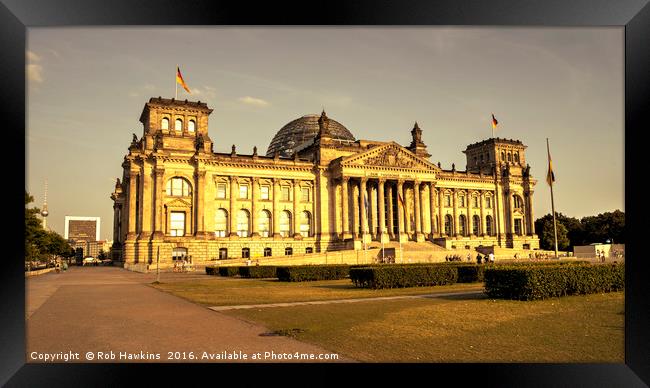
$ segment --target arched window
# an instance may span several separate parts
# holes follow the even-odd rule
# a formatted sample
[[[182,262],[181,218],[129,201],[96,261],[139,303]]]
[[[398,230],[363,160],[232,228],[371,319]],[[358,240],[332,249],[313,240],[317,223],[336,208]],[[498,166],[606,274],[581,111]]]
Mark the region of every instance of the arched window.
[[[514,155],[514,161],[517,163],[519,163],[519,156],[518,152],[515,152]]]
[[[522,207],[522,202],[521,197],[520,197],[517,195],[513,195],[513,204],[515,209],[521,209]]]
[[[279,222],[279,232],[282,237],[286,237],[290,236],[291,232],[291,214],[290,212],[285,210],[280,213]]]
[[[501,155],[501,159],[504,163],[506,160],[505,151],[504,153],[502,150]]]
[[[452,216],[450,215],[446,215],[445,218],[445,226],[444,224],[445,230],[445,235],[450,236],[453,234],[452,226],[453,224]]]
[[[175,130],[180,132],[180,130],[181,132],[183,127],[183,123],[182,119],[179,118],[175,120]]]
[[[242,258],[250,258],[250,248],[246,247],[244,248],[242,248]]]
[[[166,192],[166,196],[191,196],[191,186],[189,182],[185,179],[180,177],[175,177],[167,181]]]
[[[304,237],[309,237],[311,234],[311,215],[308,211],[304,211],[301,215],[300,224],[300,234]]]
[[[228,234],[228,212],[224,209],[218,209],[215,215],[215,237],[226,237]]]
[[[486,231],[485,231],[487,235],[491,236],[493,235],[492,224],[493,226],[492,218],[489,214],[486,218]]]
[[[174,261],[178,260],[182,260],[188,256],[188,252],[187,248],[177,247],[176,247],[172,249],[172,258]]]
[[[474,215],[473,217],[472,234],[476,236],[480,235],[480,218],[478,215]]]
[[[166,130],[170,129],[169,128],[169,119],[167,118],[163,118],[161,121],[161,129]]]
[[[188,132],[192,133],[196,131],[195,130],[196,124],[194,120],[190,120],[188,123]]]
[[[241,209],[237,214],[237,235],[240,237],[248,237],[250,228],[250,216],[247,210]]]
[[[465,215],[460,215],[459,218],[459,234],[462,236],[466,236],[467,231],[466,224],[466,219]]]
[[[258,226],[259,232],[262,237],[269,237],[271,228],[271,213],[267,210],[262,210],[260,213],[259,218],[259,222]]]

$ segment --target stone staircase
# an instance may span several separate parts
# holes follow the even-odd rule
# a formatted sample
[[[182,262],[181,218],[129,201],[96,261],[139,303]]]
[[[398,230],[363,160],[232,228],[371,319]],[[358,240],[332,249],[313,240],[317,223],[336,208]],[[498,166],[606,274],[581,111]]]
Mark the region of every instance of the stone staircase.
[[[417,242],[409,241],[401,244],[402,249],[406,252],[416,251],[429,252],[433,251],[444,252],[453,252],[432,242],[428,241],[422,242]],[[395,241],[391,241],[383,244],[384,248],[395,248],[397,251],[400,247],[400,244]],[[370,242],[372,243],[368,243],[368,249],[382,249],[382,243],[375,241]]]

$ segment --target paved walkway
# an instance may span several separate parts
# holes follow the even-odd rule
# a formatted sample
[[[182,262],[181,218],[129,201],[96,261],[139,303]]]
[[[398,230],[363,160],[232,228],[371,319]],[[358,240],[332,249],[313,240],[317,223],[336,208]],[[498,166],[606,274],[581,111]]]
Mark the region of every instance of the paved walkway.
[[[263,336],[269,331],[262,326],[243,321],[208,309],[149,286],[156,274],[140,274],[113,267],[72,267],[67,271],[26,278],[26,334],[27,362],[42,362],[47,353],[63,362],[60,358],[78,353],[79,357],[71,362],[247,362],[306,362],[305,359],[273,359],[271,353],[287,358],[289,354],[331,354],[327,350],[283,336]],[[162,274],[162,282],[169,278],[184,279],[207,276],[199,274]],[[116,359],[98,360],[98,352],[113,353]],[[92,352],[93,360],[87,360],[86,352]],[[251,359],[258,352],[262,359]],[[168,352],[177,352],[170,360]],[[339,357],[339,361],[355,361]],[[190,361],[191,356],[199,359]],[[235,353],[240,357],[233,359]],[[248,359],[241,358],[244,353]],[[307,362],[319,362],[315,359]]]
[[[258,304],[224,306],[217,306],[209,307],[209,309],[216,311],[221,311],[237,309],[265,308],[278,307],[288,307],[304,305],[321,305],[326,304],[349,303],[375,301],[404,299],[427,298],[434,298],[454,296],[475,296],[484,295],[484,291],[466,291],[446,293],[439,293],[416,295],[405,295],[381,297],[362,298],[346,299],[330,300],[312,301],[296,302],[278,303]]]

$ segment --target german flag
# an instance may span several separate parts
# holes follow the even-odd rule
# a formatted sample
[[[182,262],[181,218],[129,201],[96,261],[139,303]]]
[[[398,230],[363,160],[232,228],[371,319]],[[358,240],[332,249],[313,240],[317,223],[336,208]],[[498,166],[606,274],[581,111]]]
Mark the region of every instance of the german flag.
[[[555,177],[552,165],[552,160],[550,155],[550,151],[548,151],[548,162],[547,183],[551,186],[555,181]]]
[[[183,79],[179,67],[177,67],[176,82],[182,85],[182,86],[187,92],[191,94],[191,92],[190,90]]]
[[[496,129],[497,127],[498,122],[493,113],[492,115],[492,125],[493,129]]]

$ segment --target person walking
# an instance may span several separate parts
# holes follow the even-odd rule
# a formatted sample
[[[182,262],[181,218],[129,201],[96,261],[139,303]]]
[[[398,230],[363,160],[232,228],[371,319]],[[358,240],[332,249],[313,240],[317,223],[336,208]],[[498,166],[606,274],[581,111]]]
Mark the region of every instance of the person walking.
[[[469,253],[467,253],[466,259],[469,263],[471,260],[471,254]]]
[[[477,264],[481,264],[482,262],[482,258],[479,252],[476,257],[477,263]]]
[[[490,252],[489,257],[489,261],[490,263],[494,263],[495,259],[494,253],[492,252]]]

